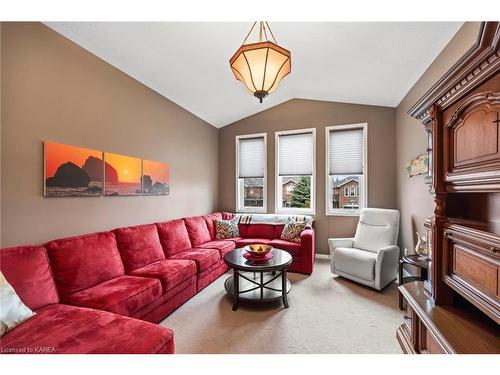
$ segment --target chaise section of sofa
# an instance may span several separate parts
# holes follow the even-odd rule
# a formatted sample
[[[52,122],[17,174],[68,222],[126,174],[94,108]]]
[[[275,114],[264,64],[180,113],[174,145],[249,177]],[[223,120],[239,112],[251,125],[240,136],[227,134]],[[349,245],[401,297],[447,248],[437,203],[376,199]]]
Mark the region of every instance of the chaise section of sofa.
[[[117,353],[174,353],[174,336],[171,330],[154,324],[99,310],[61,304],[45,247],[39,246],[24,246],[0,250],[0,270],[25,304],[37,314],[0,338],[0,353],[10,354]]]

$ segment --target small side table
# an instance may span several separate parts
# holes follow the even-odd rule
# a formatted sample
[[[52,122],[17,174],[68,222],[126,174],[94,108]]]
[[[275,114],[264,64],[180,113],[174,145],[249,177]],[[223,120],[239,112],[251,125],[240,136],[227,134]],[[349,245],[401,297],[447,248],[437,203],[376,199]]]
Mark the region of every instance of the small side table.
[[[399,280],[400,286],[406,283],[413,281],[423,281],[427,279],[427,272],[429,265],[430,259],[425,259],[418,255],[414,254],[415,255],[407,255],[402,257],[399,261]],[[403,277],[404,264],[409,264],[420,268],[421,272],[421,276],[415,276]],[[401,292],[399,292],[399,307],[402,311],[404,309],[403,302],[403,298]]]

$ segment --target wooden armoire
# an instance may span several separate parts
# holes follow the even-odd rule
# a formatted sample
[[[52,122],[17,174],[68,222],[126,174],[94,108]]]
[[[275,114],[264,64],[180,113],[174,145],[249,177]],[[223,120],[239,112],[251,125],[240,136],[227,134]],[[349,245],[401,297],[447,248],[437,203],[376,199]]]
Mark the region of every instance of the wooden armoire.
[[[481,27],[477,42],[411,109],[408,114],[421,120],[429,136],[430,170],[428,179],[435,202],[434,214],[430,219],[431,263],[428,282],[409,282],[399,288],[407,304],[404,321],[395,334],[404,353],[500,353],[500,304],[499,300],[500,250],[500,22],[483,22]]]

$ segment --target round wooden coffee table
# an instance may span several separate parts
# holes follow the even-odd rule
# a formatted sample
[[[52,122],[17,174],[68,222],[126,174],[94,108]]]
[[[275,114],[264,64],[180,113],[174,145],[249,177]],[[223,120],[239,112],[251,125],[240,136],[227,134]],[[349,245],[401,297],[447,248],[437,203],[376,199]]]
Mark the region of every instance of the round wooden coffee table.
[[[287,299],[287,295],[291,289],[291,285],[287,277],[287,269],[290,265],[292,261],[291,255],[286,251],[274,248],[271,250],[272,258],[268,260],[260,261],[247,260],[243,255],[246,251],[242,248],[238,248],[228,253],[224,257],[224,262],[233,269],[234,275],[228,278],[225,282],[225,288],[228,293],[233,296],[233,311],[237,310],[239,306],[239,301],[260,302],[267,302],[282,299],[285,308],[289,307]]]

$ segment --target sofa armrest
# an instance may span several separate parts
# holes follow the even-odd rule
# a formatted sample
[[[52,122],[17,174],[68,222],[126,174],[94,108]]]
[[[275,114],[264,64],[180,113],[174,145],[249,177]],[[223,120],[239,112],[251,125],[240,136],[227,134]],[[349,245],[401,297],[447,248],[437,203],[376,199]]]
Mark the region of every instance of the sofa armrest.
[[[375,288],[379,290],[383,289],[387,284],[396,278],[397,273],[400,250],[398,246],[392,245],[393,246],[388,246],[379,250],[377,256],[375,267]]]
[[[332,254],[335,248],[342,247],[353,248],[354,238],[330,238],[329,240],[328,238],[328,242],[330,253],[331,254]]]
[[[305,266],[304,272],[311,274],[313,270],[313,266],[315,259],[315,230],[311,228],[310,229],[306,229],[302,231],[301,236],[301,254],[302,262]]]

